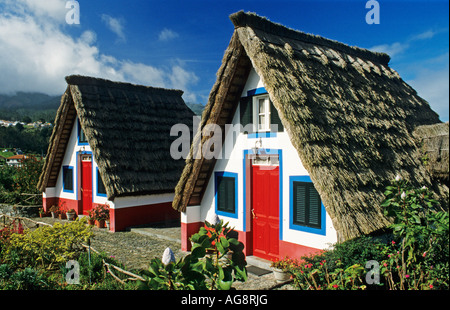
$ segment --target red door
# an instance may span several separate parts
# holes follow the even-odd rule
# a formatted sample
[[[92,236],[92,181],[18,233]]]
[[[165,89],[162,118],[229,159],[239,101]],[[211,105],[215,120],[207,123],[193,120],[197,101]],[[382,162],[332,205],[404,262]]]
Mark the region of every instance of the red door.
[[[279,250],[279,166],[262,166],[252,165],[252,220],[253,244],[253,255],[266,259],[273,259],[278,258]]]
[[[82,206],[83,214],[87,215],[89,210],[91,210],[92,206],[92,164],[90,155],[82,155],[81,162],[81,178]]]

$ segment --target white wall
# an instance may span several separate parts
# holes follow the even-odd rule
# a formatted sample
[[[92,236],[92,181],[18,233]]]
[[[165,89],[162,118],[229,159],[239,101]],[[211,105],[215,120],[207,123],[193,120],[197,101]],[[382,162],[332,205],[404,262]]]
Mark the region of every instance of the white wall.
[[[270,149],[282,149],[282,185],[283,203],[282,212],[283,216],[282,221],[282,233],[284,241],[295,243],[310,247],[322,249],[326,248],[332,243],[337,242],[336,233],[330,218],[326,213],[326,236],[313,233],[294,230],[289,228],[289,203],[290,199],[289,190],[289,176],[307,176],[309,174],[303,166],[299,157],[286,132],[278,132],[276,137],[266,138],[261,138],[263,148]],[[215,197],[214,172],[219,171],[233,172],[238,174],[238,218],[234,218],[223,216],[219,216],[222,220],[230,222],[230,226],[240,231],[244,231],[244,212],[243,208],[244,200],[244,193],[243,154],[244,150],[248,150],[255,146],[256,138],[250,138],[245,134],[233,132],[233,133],[228,132],[225,137],[224,149],[221,154],[230,154],[222,159],[218,159],[212,173],[202,200],[200,210],[194,209],[191,217],[199,218],[203,221],[215,213]],[[247,91],[253,89],[263,87],[262,81],[253,69],[250,74],[243,92],[241,96],[247,96]],[[233,126],[239,124],[240,115],[238,106],[232,122]],[[187,222],[193,222],[188,213],[183,215],[182,221]],[[247,223],[247,229],[251,224]]]
[[[72,129],[68,143],[65,152],[61,168],[59,172],[55,188],[47,188],[45,194],[46,197],[57,197],[67,199],[76,200],[80,199],[81,194],[80,189],[81,182],[80,178],[81,172],[81,162],[79,156],[82,152],[92,152],[92,151],[89,145],[78,145],[78,121],[76,120]],[[92,187],[93,202],[101,204],[108,203],[112,208],[113,204],[105,197],[97,196],[97,164],[92,155],[92,163],[93,189]],[[63,166],[72,166],[74,170],[74,192],[72,193],[63,191]]]
[[[75,121],[66,149],[61,168],[57,180],[56,187],[52,188],[47,188],[44,194],[44,197],[56,197],[74,200],[78,200],[81,199],[81,193],[80,189],[81,183],[80,177],[81,173],[81,163],[79,154],[82,152],[92,152],[89,145],[78,145],[78,123]],[[114,201],[109,201],[106,197],[97,195],[97,170],[98,166],[93,155],[92,158],[92,166],[93,186],[92,190],[93,200],[94,203],[103,204],[107,203],[111,209],[123,208],[151,204],[170,202],[173,201],[174,193],[154,195],[133,196],[119,197],[115,198]],[[74,193],[65,192],[63,189],[63,166],[70,166],[74,167]]]

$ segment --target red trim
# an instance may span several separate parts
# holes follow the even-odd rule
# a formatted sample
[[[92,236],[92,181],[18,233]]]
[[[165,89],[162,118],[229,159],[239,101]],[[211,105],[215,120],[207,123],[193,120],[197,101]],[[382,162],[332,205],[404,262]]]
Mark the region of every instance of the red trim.
[[[181,250],[184,251],[190,251],[191,249],[191,243],[189,239],[191,236],[199,231],[200,227],[203,227],[204,223],[202,222],[197,222],[193,223],[181,223]]]
[[[140,225],[150,223],[161,222],[173,220],[180,218],[180,213],[172,208],[172,202],[168,202],[164,203],[154,204],[115,209],[110,209],[110,231],[122,231],[131,226]]]
[[[279,253],[278,258],[281,259],[287,256],[291,258],[299,258],[306,255],[316,254],[320,254],[323,250],[280,240],[279,243]],[[198,232],[200,228],[204,226],[204,222],[197,222],[193,223],[181,223],[181,238],[182,242],[181,251],[191,251],[191,244],[189,238],[194,234]],[[244,245],[244,253],[246,256],[253,255],[252,248],[252,232],[248,232],[236,231],[238,234],[238,238]]]
[[[280,240],[279,247],[280,245],[280,258],[282,258],[286,256],[293,258],[299,258],[302,256],[315,254],[319,254],[323,252],[323,250],[302,245],[284,241]]]
[[[79,206],[79,202],[76,200],[54,197],[50,197],[46,198],[43,198],[43,206],[45,211],[48,212],[52,205],[58,205],[61,207],[62,211],[67,211],[70,209],[74,209],[77,213],[78,214],[80,210]]]
[[[172,202],[165,203],[153,204],[116,209],[110,209],[110,230],[114,232],[117,231],[123,231],[128,227],[150,223],[167,221],[179,219],[180,217],[180,213],[172,208]],[[66,211],[73,208],[78,215],[82,210],[81,200],[76,200],[54,197],[49,197],[47,198],[43,198],[43,206],[45,211],[49,210],[51,206],[59,204]],[[97,203],[93,203],[93,207],[97,205]]]

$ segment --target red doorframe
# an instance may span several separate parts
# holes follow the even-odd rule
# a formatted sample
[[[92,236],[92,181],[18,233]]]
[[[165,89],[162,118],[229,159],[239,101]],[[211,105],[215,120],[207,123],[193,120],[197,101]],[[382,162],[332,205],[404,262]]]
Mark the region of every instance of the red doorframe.
[[[83,154],[81,157],[81,198],[82,214],[87,215],[92,208],[92,156]]]
[[[252,241],[253,255],[269,260],[278,258],[279,256],[279,192],[279,166],[251,165],[251,171],[252,178],[251,195],[252,201],[250,210],[252,222]]]

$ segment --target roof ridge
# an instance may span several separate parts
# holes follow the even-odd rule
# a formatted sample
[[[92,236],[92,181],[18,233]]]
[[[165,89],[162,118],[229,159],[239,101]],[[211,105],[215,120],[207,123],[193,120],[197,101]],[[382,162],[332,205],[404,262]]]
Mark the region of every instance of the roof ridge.
[[[307,33],[287,27],[281,24],[270,21],[268,18],[260,16],[252,12],[245,12],[242,10],[232,14],[229,17],[236,28],[249,26],[248,27],[257,29],[276,35],[292,39],[311,44],[319,45],[337,50],[341,52],[362,58],[380,63],[387,66],[390,60],[390,56],[385,53],[376,52],[366,49],[354,46],[351,46],[338,41]]]
[[[149,91],[164,93],[171,93],[181,96],[184,92],[178,89],[172,89],[142,85],[125,82],[114,81],[102,78],[80,75],[70,75],[65,77],[67,84],[72,85],[92,85],[106,87],[125,88],[129,88],[131,87],[136,88],[140,88],[145,89]]]

